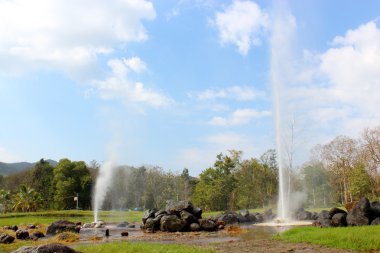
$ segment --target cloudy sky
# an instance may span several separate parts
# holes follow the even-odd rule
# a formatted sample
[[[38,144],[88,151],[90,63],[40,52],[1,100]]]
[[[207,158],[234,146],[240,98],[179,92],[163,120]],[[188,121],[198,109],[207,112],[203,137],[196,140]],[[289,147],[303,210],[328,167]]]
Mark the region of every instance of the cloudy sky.
[[[305,1],[264,1],[170,0],[166,1],[130,0],[33,0],[0,0],[0,162],[37,161],[42,157],[58,160],[65,157],[88,162],[94,159],[101,162],[111,158],[119,163],[133,165],[158,165],[168,170],[179,171],[186,166],[194,176],[213,163],[216,155],[229,149],[243,150],[246,158],[259,156],[268,149],[275,147],[275,129],[274,116],[280,113],[282,122],[282,138],[286,139],[292,124],[295,130],[295,152],[298,164],[308,159],[308,149],[318,143],[325,143],[336,135],[343,134],[355,137],[365,128],[380,124],[380,1],[315,0]],[[276,111],[274,97],[281,109]],[[273,84],[279,89],[273,93]]]

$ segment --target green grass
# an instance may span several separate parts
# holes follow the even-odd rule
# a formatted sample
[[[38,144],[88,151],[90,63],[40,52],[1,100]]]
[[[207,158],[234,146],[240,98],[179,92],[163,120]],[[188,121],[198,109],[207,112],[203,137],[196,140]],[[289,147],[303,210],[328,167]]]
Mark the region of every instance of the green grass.
[[[367,251],[372,250],[380,250],[380,226],[364,226],[360,227],[350,227],[328,228],[306,227],[300,227],[291,229],[275,237],[275,238],[294,243],[305,242],[335,248],[358,250],[363,250]]]
[[[14,213],[0,214],[0,226],[10,225],[35,224],[45,225],[61,219],[72,221],[80,221],[83,223],[91,222],[94,220],[92,211],[74,210],[67,210],[63,211],[47,211],[41,212],[19,213]],[[141,221],[142,215],[143,217],[143,212],[129,211],[101,211],[100,214],[100,219],[109,222],[120,222],[125,221],[132,222]]]
[[[184,245],[168,244],[164,244],[141,242],[114,242],[112,243],[108,243],[87,245],[83,245],[74,247],[76,250],[81,251],[85,253],[110,253],[108,252],[117,253],[139,253],[143,252],[150,253],[213,253],[215,250],[208,248],[204,248],[193,246]]]

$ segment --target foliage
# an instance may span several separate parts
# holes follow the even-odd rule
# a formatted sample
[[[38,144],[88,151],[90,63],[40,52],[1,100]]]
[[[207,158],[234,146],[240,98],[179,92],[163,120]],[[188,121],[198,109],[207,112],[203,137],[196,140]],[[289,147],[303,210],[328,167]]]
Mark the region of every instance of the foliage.
[[[321,245],[330,247],[364,251],[375,251],[380,250],[380,241],[378,237],[379,233],[379,226],[363,226],[359,227],[350,227],[328,228],[306,227],[300,227],[291,229],[283,233],[275,238],[296,243],[304,242]]]
[[[350,173],[349,178],[349,180],[351,188],[351,192],[353,196],[354,199],[358,200],[362,197],[364,196],[368,196],[371,192],[371,178],[367,171],[365,170],[365,166],[362,164],[357,164]]]
[[[0,212],[6,213],[7,212],[11,209],[11,195],[9,190],[0,189],[0,203],[1,209],[0,207]]]
[[[91,200],[92,180],[90,173],[83,161],[73,162],[68,159],[61,159],[57,165],[54,169],[54,179],[53,184],[55,189],[54,200],[56,208],[61,209],[73,209],[76,205],[73,198],[79,194],[79,203],[80,207],[84,208],[88,208],[91,204]]]
[[[41,196],[44,208],[49,208],[53,202],[54,196],[53,180],[54,176],[53,170],[53,166],[48,162],[43,159],[41,159],[32,169],[30,172],[30,186],[36,190]]]
[[[324,168],[322,163],[318,162],[313,162],[303,168],[301,172],[303,177],[303,182],[304,182],[307,195],[307,201],[309,205],[314,207],[319,206],[326,206],[332,202],[331,193],[331,187],[329,179],[329,173]]]
[[[277,192],[277,167],[270,167],[266,164],[261,164],[258,160],[254,159],[250,159],[242,162],[241,168],[236,172],[237,186],[236,193],[237,191],[237,204],[238,208],[242,208],[246,209],[260,206],[264,207],[274,198]]]
[[[18,192],[14,195],[12,202],[13,203],[12,210],[16,211],[28,212],[35,211],[39,209],[42,203],[42,199],[40,194],[30,187],[25,185],[21,185]]]

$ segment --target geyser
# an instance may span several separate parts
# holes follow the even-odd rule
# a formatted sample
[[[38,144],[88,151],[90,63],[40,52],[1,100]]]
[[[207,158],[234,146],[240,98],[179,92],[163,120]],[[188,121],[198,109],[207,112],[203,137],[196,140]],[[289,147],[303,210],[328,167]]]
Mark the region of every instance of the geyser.
[[[290,186],[286,179],[286,170],[288,165],[285,159],[286,145],[286,139],[284,133],[284,127],[287,117],[290,113],[285,107],[286,105],[284,97],[286,97],[286,84],[290,83],[292,79],[291,77],[292,73],[291,63],[293,58],[291,54],[292,42],[293,35],[295,28],[295,19],[288,11],[285,1],[275,1],[275,4],[273,12],[273,19],[270,42],[271,50],[271,56],[270,77],[273,93],[275,123],[276,139],[276,146],[278,158],[279,174],[279,189],[278,212],[278,221],[285,221],[290,219],[290,213],[289,208],[290,198],[289,200],[290,192],[289,192]]]

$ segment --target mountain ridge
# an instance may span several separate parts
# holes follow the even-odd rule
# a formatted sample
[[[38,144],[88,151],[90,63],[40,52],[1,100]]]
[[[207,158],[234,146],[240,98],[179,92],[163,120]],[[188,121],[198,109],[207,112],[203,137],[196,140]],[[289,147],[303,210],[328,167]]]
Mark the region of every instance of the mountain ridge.
[[[20,172],[31,168],[35,166],[34,165],[39,161],[31,163],[32,162],[20,162],[10,163],[0,162],[0,174],[3,175],[7,175]],[[52,166],[56,166],[58,163],[54,160],[50,159],[46,159],[45,161],[50,163]]]

